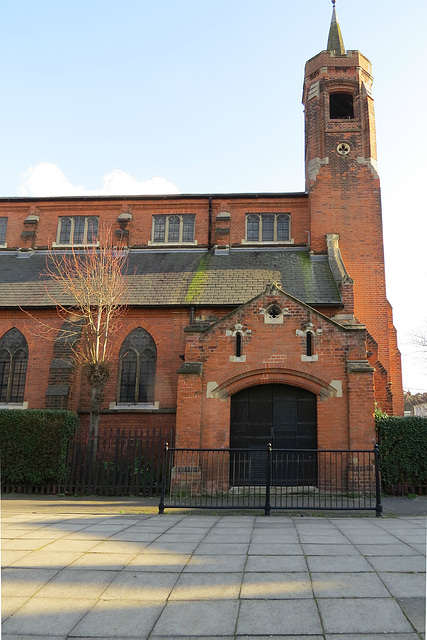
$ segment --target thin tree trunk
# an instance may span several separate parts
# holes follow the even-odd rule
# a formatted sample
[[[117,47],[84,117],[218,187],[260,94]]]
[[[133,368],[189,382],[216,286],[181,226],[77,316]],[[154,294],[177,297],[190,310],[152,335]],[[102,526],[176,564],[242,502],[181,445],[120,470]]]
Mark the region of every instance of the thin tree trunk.
[[[90,388],[90,426],[89,437],[93,438],[92,459],[92,466],[93,474],[95,474],[97,455],[100,415],[100,411],[103,399],[103,392],[109,377],[109,370],[105,363],[95,363],[88,366],[87,376]],[[94,476],[94,484],[96,479]]]

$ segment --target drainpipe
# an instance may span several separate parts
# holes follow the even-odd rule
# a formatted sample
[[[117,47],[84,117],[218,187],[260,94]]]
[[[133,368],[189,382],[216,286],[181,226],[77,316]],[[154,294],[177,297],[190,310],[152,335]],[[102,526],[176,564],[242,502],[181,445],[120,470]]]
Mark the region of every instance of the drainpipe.
[[[212,196],[209,196],[209,200],[208,221],[208,249],[210,250],[212,247],[212,219],[213,215],[212,200]]]
[[[190,309],[190,326],[192,326],[194,322],[194,313],[195,309],[194,306],[191,306]]]

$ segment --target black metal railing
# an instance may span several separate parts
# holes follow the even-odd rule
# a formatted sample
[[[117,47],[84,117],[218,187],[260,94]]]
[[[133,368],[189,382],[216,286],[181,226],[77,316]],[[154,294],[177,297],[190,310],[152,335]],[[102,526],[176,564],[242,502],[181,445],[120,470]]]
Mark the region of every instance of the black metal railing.
[[[81,441],[77,439],[72,443],[68,463],[67,473],[64,485],[64,493],[71,494],[81,494],[123,496],[158,496],[161,492],[164,449],[164,436],[162,432],[153,429],[141,435],[121,429],[108,433],[104,433],[99,437],[91,437],[86,440]]]
[[[99,436],[90,436],[78,433],[71,439],[69,443],[64,477],[54,482],[43,482],[38,485],[3,481],[1,490],[5,493],[62,494],[69,495],[134,496],[160,496],[164,463],[164,443],[166,434],[164,429],[147,429],[141,434],[133,430],[125,429],[104,429]]]
[[[263,509],[267,516],[274,509],[323,510],[375,510],[377,517],[382,514],[377,445],[373,450],[316,450],[274,449],[269,445],[263,449],[191,449],[171,448],[167,444],[165,448],[162,490],[158,513],[164,513],[165,508],[244,509]]]

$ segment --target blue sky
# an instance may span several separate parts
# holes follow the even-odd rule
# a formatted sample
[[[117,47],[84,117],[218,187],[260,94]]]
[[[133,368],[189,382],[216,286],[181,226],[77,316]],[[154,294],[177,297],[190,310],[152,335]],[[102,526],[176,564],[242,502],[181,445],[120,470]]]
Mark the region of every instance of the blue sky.
[[[3,88],[0,115],[3,126],[0,180],[0,196],[175,192],[190,193],[285,191],[304,190],[302,82],[305,62],[326,47],[332,6],[329,0],[125,0],[16,0],[3,4],[1,50]],[[427,391],[427,364],[423,366],[410,342],[410,332],[427,323],[426,205],[419,196],[427,173],[425,122],[427,40],[425,33],[427,10],[425,0],[404,3],[396,0],[337,0],[337,10],[346,48],[361,50],[373,63],[379,165],[382,189],[388,296],[393,306],[404,367],[404,386],[414,391]]]

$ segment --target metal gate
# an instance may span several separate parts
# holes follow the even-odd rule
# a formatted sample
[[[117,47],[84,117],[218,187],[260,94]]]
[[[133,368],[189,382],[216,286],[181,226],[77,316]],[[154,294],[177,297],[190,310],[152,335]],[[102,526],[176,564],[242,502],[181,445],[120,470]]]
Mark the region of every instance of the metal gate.
[[[272,449],[270,443],[264,450],[230,449],[186,449],[165,447],[162,491],[159,507],[160,514],[167,508],[244,509],[263,509],[267,516],[272,509],[325,510],[375,510],[378,517],[382,513],[378,459],[378,445],[372,450],[297,450]],[[256,479],[256,484],[242,485],[242,478],[248,479],[252,474]],[[293,474],[299,472],[290,485],[288,480],[290,473],[286,466],[291,465]],[[314,458],[316,462],[316,479],[312,477]],[[257,460],[253,474],[250,469],[253,459]],[[281,479],[284,473],[286,482]]]

